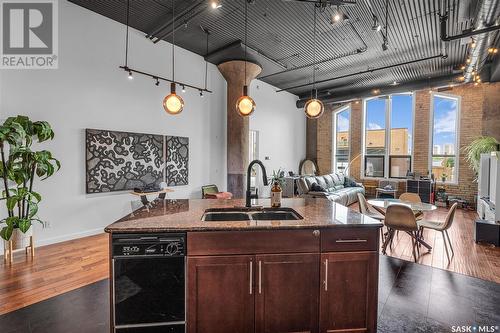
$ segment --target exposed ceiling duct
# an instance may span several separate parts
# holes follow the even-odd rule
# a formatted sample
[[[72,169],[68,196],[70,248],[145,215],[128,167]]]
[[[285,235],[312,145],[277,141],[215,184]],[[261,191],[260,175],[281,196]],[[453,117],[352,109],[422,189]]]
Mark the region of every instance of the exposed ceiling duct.
[[[440,17],[441,39],[443,42],[447,42],[464,38],[468,38],[474,36],[474,42],[475,46],[470,48],[470,52],[468,56],[468,62],[464,71],[465,82],[471,82],[474,78],[473,72],[479,73],[487,58],[489,46],[493,43],[493,37],[490,32],[500,29],[500,25],[498,25],[498,21],[500,5],[498,0],[482,0],[481,4],[474,19],[474,28],[461,34],[453,36],[447,36],[446,30],[448,15],[448,8],[442,8],[447,11]]]

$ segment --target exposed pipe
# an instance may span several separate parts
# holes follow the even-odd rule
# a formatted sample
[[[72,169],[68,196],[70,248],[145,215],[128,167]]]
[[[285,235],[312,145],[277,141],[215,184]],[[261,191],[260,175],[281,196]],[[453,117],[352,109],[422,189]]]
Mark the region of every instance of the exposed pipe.
[[[447,11],[442,15],[440,15],[440,36],[442,41],[447,42],[468,37],[477,36],[475,39],[475,47],[471,49],[469,56],[470,61],[466,66],[464,73],[465,82],[470,82],[473,78],[472,72],[474,71],[479,72],[487,56],[488,40],[489,32],[495,31],[500,29],[500,25],[495,25],[498,15],[499,2],[494,0],[483,0],[474,20],[475,27],[470,31],[458,35],[450,36],[447,35],[447,31],[448,11]]]
[[[428,79],[411,82],[395,86],[388,86],[380,88],[381,94],[385,95],[404,92],[426,89],[434,89],[440,87],[448,86],[450,82],[454,81],[459,78],[462,74],[454,74],[435,78],[430,81]],[[361,88],[354,91],[349,91],[341,95],[330,95],[330,97],[324,97],[320,99],[325,103],[333,104],[343,103],[370,97],[375,97],[372,89]],[[298,100],[296,103],[297,108],[302,108],[307,100],[307,97]]]
[[[396,64],[384,66],[359,72],[353,73],[348,74],[328,79],[320,80],[315,83],[323,83],[332,81],[340,79],[354,76],[369,73],[375,72],[396,67],[415,63],[444,57],[444,55],[441,54],[428,57]],[[312,85],[312,83],[305,83],[307,84],[302,84],[277,90],[276,92],[286,91],[298,88],[306,87]]]

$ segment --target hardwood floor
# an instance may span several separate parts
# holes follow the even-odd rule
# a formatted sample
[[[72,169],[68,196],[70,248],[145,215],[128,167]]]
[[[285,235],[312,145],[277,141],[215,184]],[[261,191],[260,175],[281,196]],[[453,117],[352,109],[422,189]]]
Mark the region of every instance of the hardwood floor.
[[[428,252],[424,247],[420,247],[420,255],[417,262],[421,264],[443,269],[494,282],[500,283],[500,248],[487,244],[476,244],[473,239],[474,231],[474,221],[478,215],[473,211],[457,209],[452,227],[449,229],[449,233],[455,254],[448,263],[441,232],[425,229],[424,234],[425,241],[432,246],[432,251]],[[413,261],[412,252],[411,240],[410,236],[401,232],[394,239],[392,248],[387,247],[387,255],[409,261]],[[448,211],[446,208],[440,208],[431,212],[426,212],[424,218],[428,220],[443,221]],[[351,209],[358,210],[357,203],[350,206]]]
[[[13,266],[4,264],[2,259],[0,266],[0,314],[6,313],[103,279],[108,278],[108,238],[106,233],[94,236],[88,237],[37,248],[36,256],[33,262],[24,256],[24,252],[15,253]],[[429,254],[422,250],[418,263],[500,283],[500,249],[486,244],[476,244],[473,240],[473,223],[476,216],[475,212],[457,210],[454,223],[450,230],[450,235],[455,251],[455,255],[448,264],[440,233],[429,230],[424,233],[425,240],[430,243],[433,249]],[[397,258],[412,261],[410,236],[399,232],[399,237],[395,238],[392,248],[388,249],[387,254]],[[435,211],[426,215],[427,219],[444,220],[447,210],[442,207]],[[349,208],[357,209],[357,205],[353,205]]]
[[[92,283],[108,277],[108,234],[101,234],[37,248],[36,255],[33,261],[25,256],[23,251],[14,254],[14,261],[12,265],[5,264],[2,257],[0,264],[0,314],[6,313]]]

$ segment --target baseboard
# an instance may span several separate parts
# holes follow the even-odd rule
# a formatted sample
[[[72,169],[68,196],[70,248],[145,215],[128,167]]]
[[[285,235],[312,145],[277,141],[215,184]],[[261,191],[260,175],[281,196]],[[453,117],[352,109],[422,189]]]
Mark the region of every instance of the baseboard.
[[[35,247],[43,246],[62,242],[80,238],[94,235],[99,234],[104,232],[104,228],[100,227],[102,228],[98,228],[70,234],[60,236],[44,239],[37,239],[35,234]],[[3,254],[3,242],[0,242],[0,249]],[[13,252],[24,251],[24,249],[20,249]]]

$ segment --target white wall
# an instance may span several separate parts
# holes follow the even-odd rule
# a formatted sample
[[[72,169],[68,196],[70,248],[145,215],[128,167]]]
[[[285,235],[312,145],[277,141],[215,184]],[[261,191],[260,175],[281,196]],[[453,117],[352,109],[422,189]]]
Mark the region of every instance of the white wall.
[[[306,118],[302,110],[296,108],[296,101],[298,97],[289,93],[285,92],[276,93],[277,88],[261,81],[255,80],[251,82],[250,90],[250,94],[257,106],[256,111],[251,116],[249,125],[251,130],[255,130],[259,132],[259,158],[264,164],[268,173],[268,176],[272,175],[272,171],[280,168],[285,170],[286,174],[290,171],[298,172],[299,164],[301,160],[305,158],[306,150]],[[264,189],[261,185],[259,192],[265,195],[269,193],[269,188]],[[265,160],[267,156],[270,160]],[[262,182],[260,178],[258,182]]]
[[[225,123],[226,83],[215,66],[209,65],[209,88],[215,92],[200,99],[198,91],[188,90],[183,96],[186,106],[182,114],[175,116],[167,115],[162,108],[162,99],[169,91],[169,84],[163,83],[156,87],[152,79],[136,75],[133,80],[128,80],[126,73],[117,69],[124,61],[125,26],[66,1],[59,1],[59,70],[4,70],[0,72],[0,119],[19,114],[27,115],[35,120],[46,120],[51,123],[56,134],[54,141],[43,145],[61,161],[62,168],[56,175],[36,185],[36,190],[44,196],[39,215],[50,223],[51,227],[37,232],[38,244],[51,242],[100,231],[106,225],[130,212],[130,201],[136,198],[127,193],[95,195],[85,195],[85,153],[84,128],[93,128],[185,136],[190,138],[189,186],[175,187],[174,197],[201,197],[200,186],[213,183],[226,188]],[[171,44],[161,42],[155,45],[145,38],[143,33],[131,29],[130,38],[129,66],[166,77],[171,77]],[[204,84],[205,63],[202,57],[176,47],[176,79],[199,86]]]
[[[126,73],[117,69],[124,61],[125,26],[66,1],[59,1],[59,70],[0,70],[0,120],[16,114],[27,115],[34,120],[47,120],[53,127],[57,137],[51,142],[43,144],[43,148],[51,151],[62,163],[62,169],[50,179],[36,183],[36,190],[44,196],[38,214],[51,225],[46,230],[36,225],[37,246],[101,232],[103,227],[130,212],[133,198],[129,193],[85,195],[85,152],[84,129],[92,128],[184,136],[190,138],[189,186],[175,187],[174,198],[200,197],[200,186],[214,182],[222,189],[226,189],[226,83],[214,65],[209,65],[208,88],[215,92],[200,99],[198,91],[188,90],[183,96],[186,105],[183,113],[177,116],[166,115],[161,105],[162,99],[169,91],[169,86],[163,82],[156,88],[152,79],[135,75],[134,80],[128,80]],[[273,87],[255,80],[250,87],[259,109],[251,119],[251,128],[259,130],[261,137],[261,157],[270,156],[271,161],[264,161],[269,170],[280,167],[296,171],[300,159],[305,156],[305,117],[295,109],[295,96],[287,93],[276,94]],[[166,77],[171,77],[171,45],[164,42],[154,44],[145,38],[143,33],[130,29],[129,66]],[[205,63],[203,58],[184,49],[176,48],[176,80],[203,86]],[[5,215],[0,207],[1,216]]]

